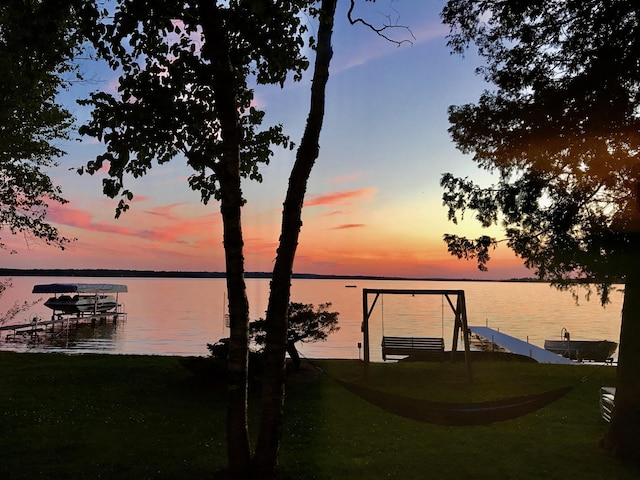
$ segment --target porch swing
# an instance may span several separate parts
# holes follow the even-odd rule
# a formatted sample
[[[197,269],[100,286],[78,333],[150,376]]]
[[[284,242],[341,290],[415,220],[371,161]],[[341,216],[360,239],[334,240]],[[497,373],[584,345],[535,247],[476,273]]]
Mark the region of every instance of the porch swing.
[[[388,356],[398,356],[418,358],[422,360],[429,358],[441,358],[444,352],[444,305],[442,305],[441,319],[442,337],[415,337],[387,336],[385,333],[384,310],[384,293],[382,293],[381,300],[382,334],[382,355],[383,361],[386,361]],[[441,301],[444,302],[444,296]]]
[[[473,375],[471,369],[469,335],[467,320],[465,296],[463,290],[378,289],[365,289],[363,291],[363,320],[361,329],[363,334],[364,360],[365,364],[370,363],[369,319],[378,300],[383,294],[398,295],[440,295],[443,299],[442,315],[444,318],[444,300],[445,298],[455,316],[451,348],[451,361],[455,362],[459,335],[462,331],[464,342],[464,357],[467,368],[469,382],[472,382]],[[384,319],[383,317],[382,357],[385,362],[388,356],[412,356],[416,358],[444,358],[444,326],[442,337],[425,337],[387,336],[384,331]],[[369,307],[369,295],[374,295],[374,299]],[[454,302],[451,297],[455,297]]]

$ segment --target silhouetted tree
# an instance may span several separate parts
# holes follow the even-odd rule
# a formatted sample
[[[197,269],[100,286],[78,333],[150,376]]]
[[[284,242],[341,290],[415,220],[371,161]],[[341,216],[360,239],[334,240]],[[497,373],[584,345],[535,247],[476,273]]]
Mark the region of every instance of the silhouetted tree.
[[[0,313],[0,325],[12,320],[18,315],[23,312],[27,311],[33,306],[39,303],[41,300],[31,301],[32,302],[25,301],[21,302],[17,300],[12,303],[12,305],[6,312]],[[0,299],[3,295],[7,289],[12,288],[12,284],[11,279],[7,279],[0,282]]]
[[[296,159],[289,177],[288,187],[283,206],[281,232],[270,287],[270,293],[265,322],[266,339],[265,344],[265,359],[263,377],[261,424],[256,449],[256,460],[259,478],[272,478],[276,476],[277,459],[282,429],[285,392],[285,359],[288,342],[288,310],[290,299],[291,280],[300,231],[302,226],[302,211],[308,180],[319,153],[319,140],[324,118],[326,86],[329,78],[329,68],[333,53],[331,43],[336,5],[336,0],[322,0],[318,15],[319,21],[314,69],[311,88],[310,107],[304,132],[296,154]]]
[[[441,16],[452,29],[448,45],[461,54],[473,41],[488,64],[477,69],[494,88],[483,93],[476,104],[449,107],[450,135],[461,152],[471,154],[480,167],[498,174],[496,184],[484,189],[467,179],[444,175],[441,182],[450,219],[456,221],[466,209],[474,210],[481,225],[503,224],[508,244],[538,276],[562,288],[585,282],[595,284],[603,302],[607,301],[612,284],[623,280],[625,287],[617,375],[616,407],[604,444],[617,456],[638,463],[640,458],[640,94],[640,5],[626,1],[557,2],[548,0],[518,2],[458,0],[448,2]],[[450,251],[459,257],[476,258],[483,269],[497,240],[486,236],[474,240],[445,235]]]
[[[0,229],[7,229],[13,234],[21,232],[62,248],[70,241],[46,221],[46,214],[51,202],[61,204],[66,203],[59,186],[55,186],[45,169],[57,165],[55,159],[65,154],[58,145],[60,141],[69,139],[73,118],[70,112],[58,102],[57,97],[60,90],[68,87],[71,81],[80,75],[73,61],[81,44],[78,19],[79,13],[89,2],[81,0],[5,0],[0,5]],[[0,241],[0,247],[7,247]]]
[[[288,311],[287,350],[295,369],[300,367],[301,360],[295,343],[313,343],[326,340],[328,335],[339,330],[338,321],[339,312],[330,312],[331,303],[320,304],[316,310],[313,304],[305,304],[291,301]],[[265,320],[261,319],[250,323],[250,334],[253,341],[257,346],[263,348],[266,342]]]
[[[280,125],[260,130],[264,113],[252,106],[253,92],[247,81],[252,76],[259,83],[283,83],[290,72],[298,79],[308,62],[301,53],[305,28],[300,21],[304,12],[314,15],[319,11],[310,7],[312,1],[236,1],[152,2],[145,0],[134,0],[119,3],[113,16],[98,24],[94,33],[97,52],[121,73],[117,95],[99,91],[84,103],[95,108],[91,121],[80,131],[105,141],[107,151],[79,171],[95,173],[107,162],[109,178],[104,180],[104,193],[112,197],[121,196],[116,216],[128,209],[133,193],[123,185],[125,175],[142,176],[151,168],[153,161],[164,163],[182,154],[195,172],[189,179],[190,187],[201,192],[204,204],[213,198],[220,201],[223,224],[230,320],[228,375],[229,402],[227,428],[229,471],[234,478],[244,478],[251,473],[251,456],[247,424],[248,305],[245,286],[241,210],[243,203],[241,180],[246,177],[260,181],[259,164],[268,162],[274,145],[289,145]],[[280,437],[269,435],[268,447],[259,440],[253,465],[262,479],[275,474],[278,456],[259,454],[267,450],[277,452]],[[291,177],[296,189],[304,189],[310,170],[308,156],[304,155],[305,161],[297,161]],[[278,287],[285,276],[276,267],[272,283],[270,304],[284,301],[285,324],[288,295]],[[264,431],[280,432],[281,416],[262,414],[260,439],[265,437]],[[270,373],[265,375],[265,384],[283,403],[284,389],[268,383],[284,380]],[[295,255],[283,234],[278,254]],[[267,359],[271,349],[280,338],[267,339]],[[314,120],[310,122],[312,133],[319,129]],[[312,135],[302,140],[313,147]],[[317,37],[325,36],[321,25]],[[334,18],[332,12],[319,18]],[[280,320],[273,320],[272,325],[280,325]],[[277,397],[265,395],[271,402]]]

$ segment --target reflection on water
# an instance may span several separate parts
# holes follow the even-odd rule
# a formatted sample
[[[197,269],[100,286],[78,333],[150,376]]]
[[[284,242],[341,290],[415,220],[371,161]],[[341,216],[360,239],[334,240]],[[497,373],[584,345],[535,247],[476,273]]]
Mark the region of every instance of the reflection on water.
[[[117,348],[118,330],[124,328],[124,319],[117,322],[104,322],[93,325],[89,323],[82,323],[66,325],[58,324],[53,328],[49,328],[45,331],[31,332],[27,330],[21,335],[14,335],[8,334],[4,339],[3,350],[37,352],[41,351],[54,352],[83,353],[112,352]]]
[[[325,342],[301,345],[301,353],[310,357],[357,358],[362,354],[357,345],[362,342],[361,324],[363,315],[362,288],[435,289],[461,289],[465,291],[469,325],[486,325],[540,346],[544,344],[544,339],[559,339],[563,326],[571,332],[572,339],[606,339],[618,341],[622,300],[622,293],[612,294],[612,303],[603,309],[595,298],[590,301],[582,300],[577,306],[570,293],[557,291],[542,283],[407,281],[358,280],[356,288],[344,288],[356,281],[295,279],[292,285],[292,301],[308,303],[332,302],[331,310],[339,312],[340,329]],[[122,354],[208,355],[206,345],[229,335],[224,323],[226,300],[224,279],[106,278],[98,282],[128,284],[129,293],[121,295],[119,299],[128,315],[127,321],[112,325],[86,326],[55,340],[54,344],[17,345],[0,340],[0,348],[24,351],[106,352]],[[407,335],[444,337],[447,350],[451,348],[453,329],[453,315],[447,302],[440,296],[382,295],[370,317],[371,360],[381,361],[380,346],[382,335],[395,336]],[[37,283],[72,282],[97,283],[96,278],[15,277],[13,281],[14,286],[0,301],[0,311],[5,311],[16,300],[35,300],[31,287]],[[263,317],[267,306],[269,281],[264,279],[247,279],[247,287],[252,319]],[[15,322],[22,323],[33,313],[46,318],[52,313],[41,303]]]

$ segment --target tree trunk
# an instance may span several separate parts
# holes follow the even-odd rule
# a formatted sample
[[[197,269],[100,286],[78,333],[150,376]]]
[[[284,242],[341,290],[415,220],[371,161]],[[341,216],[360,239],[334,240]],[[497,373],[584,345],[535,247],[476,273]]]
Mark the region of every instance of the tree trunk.
[[[626,280],[622,316],[616,384],[615,407],[609,428],[603,440],[603,445],[615,456],[627,462],[632,462],[640,466],[640,274],[637,270],[627,276]]]
[[[221,208],[223,215],[225,254],[230,323],[230,332],[228,366],[228,380],[227,431],[227,447],[229,470],[233,478],[245,478],[250,467],[250,450],[247,415],[248,405],[248,347],[249,339],[247,326],[249,321],[248,313],[249,309],[244,278],[244,266],[240,208],[235,206],[228,207],[223,198]]]
[[[254,461],[255,469],[259,479],[275,478],[277,471],[277,459],[282,429],[285,388],[285,353],[287,346],[288,310],[293,266],[301,225],[302,208],[308,180],[319,151],[319,139],[324,115],[325,91],[329,76],[329,66],[332,55],[331,40],[336,4],[336,0],[323,0],[320,11],[317,49],[311,91],[310,109],[305,130],[289,180],[289,184],[283,211],[281,236],[271,282],[268,308],[266,314],[266,332],[265,363],[262,387],[262,411],[260,428]]]
[[[243,204],[240,171],[240,149],[243,136],[239,117],[236,73],[231,59],[229,42],[216,2],[201,0],[198,4],[205,42],[202,51],[202,56],[211,60],[213,93],[220,121],[223,150],[221,163],[209,165],[215,172],[220,185],[223,230],[230,325],[227,390],[228,394],[226,434],[229,476],[235,479],[247,479],[251,466],[251,451],[248,434],[248,378],[249,308],[244,277],[243,237],[241,223],[241,208]]]
[[[288,341],[286,350],[289,355],[291,359],[294,371],[300,369],[301,361],[299,353],[296,348],[294,341]]]

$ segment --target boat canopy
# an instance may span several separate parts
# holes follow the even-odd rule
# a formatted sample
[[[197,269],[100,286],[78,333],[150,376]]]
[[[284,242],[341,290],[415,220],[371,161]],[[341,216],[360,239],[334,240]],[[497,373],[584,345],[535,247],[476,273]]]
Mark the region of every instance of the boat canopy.
[[[117,284],[101,284],[79,283],[55,283],[51,284],[34,285],[32,293],[55,294],[60,293],[114,293],[127,292],[127,285]]]

